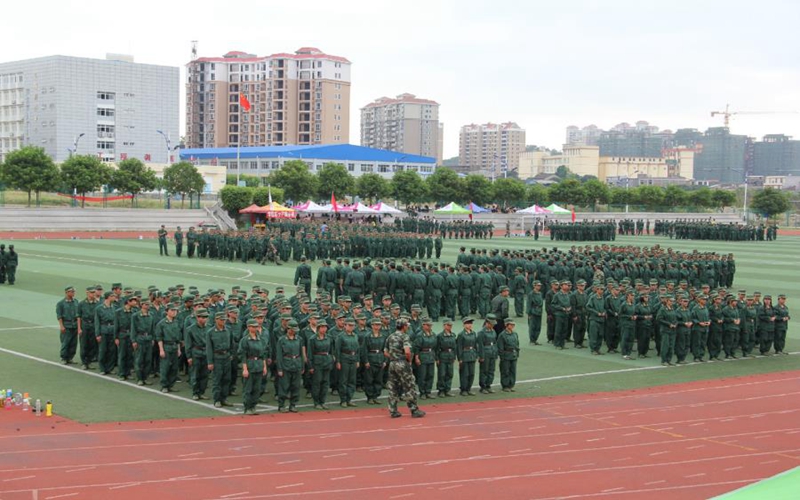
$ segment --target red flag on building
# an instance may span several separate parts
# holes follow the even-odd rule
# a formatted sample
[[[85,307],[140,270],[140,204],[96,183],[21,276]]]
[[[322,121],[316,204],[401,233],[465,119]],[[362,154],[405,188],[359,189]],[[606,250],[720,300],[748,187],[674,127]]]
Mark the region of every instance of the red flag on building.
[[[572,210],[571,217],[573,224],[576,220],[576,214],[573,206]]]
[[[243,93],[240,93],[240,97],[239,102],[240,100],[240,106],[246,111],[250,111],[251,107],[251,105],[249,101]]]
[[[338,213],[338,208],[335,197],[335,195],[332,191],[331,200],[331,204],[334,212],[337,213]]]

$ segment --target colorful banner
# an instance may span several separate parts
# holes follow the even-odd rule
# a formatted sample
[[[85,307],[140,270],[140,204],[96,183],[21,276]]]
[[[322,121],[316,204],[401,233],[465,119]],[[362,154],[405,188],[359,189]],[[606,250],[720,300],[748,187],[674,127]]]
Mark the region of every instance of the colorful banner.
[[[59,195],[57,196],[68,197],[77,201],[96,202],[112,201],[123,200],[128,200],[134,197],[131,195],[119,195],[103,197],[94,197],[86,196],[72,195],[61,193],[56,193]]]

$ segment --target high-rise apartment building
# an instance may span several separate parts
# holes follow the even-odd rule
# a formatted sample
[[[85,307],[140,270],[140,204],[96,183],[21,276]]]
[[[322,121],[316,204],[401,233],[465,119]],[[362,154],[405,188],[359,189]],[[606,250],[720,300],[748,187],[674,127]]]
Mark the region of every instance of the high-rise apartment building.
[[[441,143],[442,125],[439,121],[439,104],[431,100],[419,98],[412,94],[404,93],[395,98],[381,97],[361,108],[361,146],[388,150],[436,158],[438,165],[442,160]]]
[[[191,148],[332,144],[349,142],[350,72],[351,63],[345,58],[326,54],[314,47],[305,47],[297,50],[294,54],[280,53],[262,57],[237,51],[229,52],[221,57],[202,57],[192,60],[187,66],[187,94],[186,145]],[[240,104],[240,95],[244,95],[251,104],[250,111],[243,110]]]
[[[9,152],[27,145],[40,146],[57,162],[63,161],[72,153],[98,155],[103,161],[110,162],[131,158],[163,163],[169,163],[165,137],[177,143],[179,139],[179,68],[135,63],[130,56],[108,54],[106,60],[63,56],[51,56],[0,64],[0,161]]]
[[[503,176],[503,172],[518,169],[519,165],[519,155],[525,151],[526,131],[513,122],[507,122],[500,124],[489,123],[480,125],[473,124],[462,126],[460,130],[459,145],[459,158],[461,165],[467,167],[469,171],[485,171],[492,172],[499,177]]]

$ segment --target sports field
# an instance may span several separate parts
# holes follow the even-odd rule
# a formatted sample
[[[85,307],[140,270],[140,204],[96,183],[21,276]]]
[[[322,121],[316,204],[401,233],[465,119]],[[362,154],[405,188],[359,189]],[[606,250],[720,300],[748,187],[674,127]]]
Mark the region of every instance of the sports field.
[[[619,355],[591,356],[587,349],[558,351],[547,345],[528,347],[526,321],[517,325],[523,348],[519,364],[517,392],[421,401],[429,416],[421,421],[389,419],[384,408],[312,410],[309,400],[301,400],[301,416],[276,414],[271,388],[261,417],[239,417],[240,407],[215,409],[204,401],[192,401],[185,381],[170,395],[75,367],[58,364],[59,339],[54,307],[68,284],[81,291],[90,284],[118,282],[137,289],[175,285],[230,289],[233,285],[291,286],[295,268],[159,256],[156,240],[83,240],[19,240],[20,265],[15,286],[0,286],[0,386],[54,402],[56,417],[39,419],[20,412],[0,412],[0,498],[187,498],[257,498],[289,496],[427,498],[471,492],[485,496],[501,486],[510,498],[636,497],[705,498],[744,487],[800,465],[800,428],[795,423],[800,407],[800,328],[791,322],[786,349],[791,355],[663,368],[655,358],[625,361]],[[800,237],[785,237],[774,243],[677,242],[655,237],[627,237],[616,243],[733,252],[738,266],[733,289],[787,294],[790,312],[800,292]],[[454,262],[459,248],[539,248],[553,243],[517,238],[486,240],[446,240],[441,261]],[[751,499],[768,490],[770,499],[790,498],[780,492],[797,490],[796,473],[732,495]],[[404,479],[396,474],[413,474],[413,487]]]
[[[167,395],[126,382],[58,364],[59,336],[54,306],[62,296],[65,285],[74,285],[79,292],[90,284],[119,282],[138,290],[154,284],[162,289],[174,284],[195,285],[201,290],[221,287],[263,285],[273,290],[276,285],[291,286],[294,273],[293,265],[276,266],[158,256],[156,240],[81,240],[28,240],[15,242],[21,256],[16,286],[0,286],[3,306],[0,310],[0,384],[53,402],[59,415],[81,422],[122,421],[219,415],[238,410],[215,409],[205,402],[194,402],[185,382],[178,385],[179,392]],[[618,355],[591,356],[587,349],[558,351],[547,345],[533,347],[527,346],[527,325],[522,320],[517,327],[523,346],[518,369],[518,391],[512,395],[505,393],[478,396],[480,400],[598,392],[794,369],[800,367],[800,357],[782,356],[664,368],[654,358],[626,361]],[[800,237],[785,237],[776,242],[727,244],[712,242],[671,241],[665,238],[647,237],[618,238],[617,243],[651,246],[657,243],[679,249],[715,250],[735,253],[737,265],[734,287],[774,294],[787,293],[790,312],[800,292]],[[516,238],[496,238],[492,240],[446,240],[441,261],[454,262],[459,246],[489,248],[532,248],[552,245],[551,241]],[[800,328],[794,320],[790,325],[787,352],[800,351]]]

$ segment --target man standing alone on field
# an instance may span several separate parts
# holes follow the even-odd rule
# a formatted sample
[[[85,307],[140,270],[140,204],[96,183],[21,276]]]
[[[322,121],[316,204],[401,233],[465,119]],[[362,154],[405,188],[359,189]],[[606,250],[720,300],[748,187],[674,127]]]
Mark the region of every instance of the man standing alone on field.
[[[167,239],[168,234],[166,228],[165,230],[165,225],[161,225],[161,227],[158,231],[158,238],[160,255],[164,256],[164,255],[168,256]]]
[[[177,257],[181,257],[182,253],[183,244],[183,240],[184,236],[180,226],[179,225],[174,233],[174,239],[176,247],[175,249]]]

